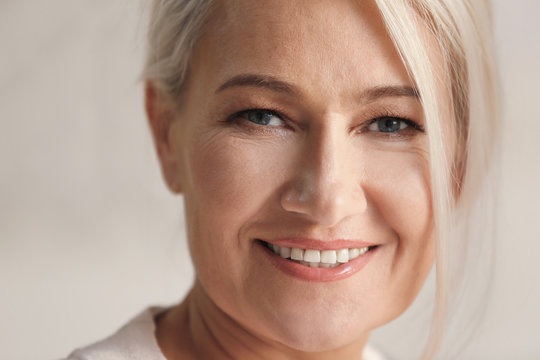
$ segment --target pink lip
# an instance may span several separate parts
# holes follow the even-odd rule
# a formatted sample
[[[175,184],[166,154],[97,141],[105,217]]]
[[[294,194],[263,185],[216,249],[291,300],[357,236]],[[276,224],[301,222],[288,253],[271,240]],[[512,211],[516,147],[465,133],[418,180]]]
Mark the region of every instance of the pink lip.
[[[267,259],[279,270],[288,275],[305,281],[318,282],[327,282],[340,280],[351,276],[358,272],[366,266],[380,247],[375,247],[366,253],[346,263],[333,268],[314,268],[302,265],[294,261],[283,258],[266,247],[263,243],[258,241],[257,243]],[[354,249],[359,246],[353,246]]]

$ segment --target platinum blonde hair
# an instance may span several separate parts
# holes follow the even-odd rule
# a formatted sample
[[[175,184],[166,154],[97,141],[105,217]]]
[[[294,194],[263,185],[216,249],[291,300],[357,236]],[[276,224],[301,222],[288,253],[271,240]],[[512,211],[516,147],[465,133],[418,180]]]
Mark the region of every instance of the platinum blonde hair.
[[[419,90],[430,140],[430,156],[432,199],[436,236],[436,299],[431,333],[424,355],[425,360],[433,358],[441,343],[450,303],[457,308],[458,302],[466,290],[465,273],[469,276],[478,269],[473,266],[482,255],[486,256],[489,243],[493,237],[493,215],[488,212],[494,208],[488,201],[493,200],[496,147],[498,135],[497,96],[491,33],[491,6],[488,0],[375,0],[380,10],[390,35],[409,73]],[[427,26],[442,56],[447,91],[450,95],[451,111],[455,126],[458,145],[454,159],[450,163],[444,145],[444,133],[439,120],[445,114],[437,97],[437,82],[435,66],[426,50],[425,41],[419,21]],[[491,263],[487,260],[488,271]]]
[[[152,81],[153,85],[170,95],[180,94],[189,66],[192,50],[199,37],[213,0],[154,0],[150,18],[148,35],[147,56],[142,78]]]
[[[461,284],[468,265],[474,263],[492,239],[489,211],[489,199],[493,198],[493,166],[498,135],[497,97],[491,34],[491,7],[488,0],[375,0],[389,34],[412,80],[418,88],[425,116],[429,136],[432,198],[436,243],[436,299],[430,336],[422,359],[433,359],[440,347],[447,321],[452,296],[469,291]],[[200,35],[214,0],[154,0],[149,27],[147,59],[142,77],[172,97],[180,96],[188,71],[192,50]],[[439,120],[444,115],[438,87],[442,81],[449,95],[458,147],[453,158],[444,145],[446,135]],[[436,69],[427,50],[426,27],[442,58],[444,79],[436,79],[441,69]]]

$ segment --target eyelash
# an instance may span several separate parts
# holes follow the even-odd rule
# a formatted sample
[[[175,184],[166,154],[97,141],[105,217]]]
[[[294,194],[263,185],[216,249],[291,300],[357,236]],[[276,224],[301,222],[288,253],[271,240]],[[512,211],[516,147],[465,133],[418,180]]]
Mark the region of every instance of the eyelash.
[[[360,133],[371,132],[384,136],[404,136],[400,133],[408,130],[412,130],[424,133],[425,131],[423,127],[415,121],[405,117],[395,115],[391,112],[385,111],[381,113],[375,113],[369,121],[363,125],[361,129],[356,132]],[[253,108],[236,112],[227,118],[226,122],[237,122],[242,119],[259,128],[265,128],[280,127],[275,125],[268,125],[258,124],[246,118],[249,113],[256,112],[266,113],[271,116],[275,116],[285,123],[287,122],[287,118],[276,111],[262,108]],[[399,121],[407,125],[405,128],[394,132],[374,131],[368,131],[367,129],[373,124],[386,119]],[[263,129],[266,131],[270,129]]]

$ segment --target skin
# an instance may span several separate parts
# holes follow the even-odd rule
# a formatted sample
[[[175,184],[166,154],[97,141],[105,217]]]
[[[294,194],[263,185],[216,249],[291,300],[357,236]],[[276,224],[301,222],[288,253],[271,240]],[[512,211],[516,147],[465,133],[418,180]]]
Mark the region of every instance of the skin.
[[[193,288],[184,302],[156,318],[158,343],[167,359],[208,358],[299,359],[351,359],[360,355],[371,331],[400,315],[416,297],[432,265],[434,257],[433,225],[429,181],[428,144],[422,109],[417,97],[392,94],[368,96],[370,89],[387,86],[413,87],[372,1],[302,1],[268,0],[219,2],[194,50],[182,100],[173,101],[148,83],[146,93],[147,110],[165,180],[172,192],[184,194],[189,245],[197,276]],[[271,265],[254,239],[274,239],[298,236],[322,240],[351,239],[373,242],[380,246],[366,267],[354,275],[338,281],[310,282],[291,277]],[[285,82],[289,88],[239,84],[217,90],[232,77],[250,73]],[[383,116],[406,118],[415,123],[393,134],[383,133],[373,120]],[[253,124],[241,111],[249,109],[269,109],[277,112],[270,125]]]

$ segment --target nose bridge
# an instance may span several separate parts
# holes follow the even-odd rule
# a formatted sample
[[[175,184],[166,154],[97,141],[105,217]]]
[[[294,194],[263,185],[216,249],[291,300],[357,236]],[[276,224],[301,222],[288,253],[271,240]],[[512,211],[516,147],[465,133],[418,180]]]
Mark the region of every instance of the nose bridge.
[[[351,156],[355,156],[350,151],[348,137],[344,127],[336,126],[332,122],[328,121],[313,130],[308,134],[294,178],[282,200],[282,206],[286,210],[305,214],[320,225],[331,226],[337,223],[344,218],[360,212],[365,208],[365,196],[358,196],[361,189],[359,174],[355,174],[355,167],[351,163]]]
[[[329,125],[323,129],[314,133],[308,147],[309,149],[308,161],[306,161],[304,171],[304,176],[309,177],[313,183],[314,187],[318,194],[319,201],[321,202],[344,184],[342,177],[344,170],[345,155],[342,148],[345,144],[337,139],[336,132]],[[333,195],[340,195],[338,193]]]

